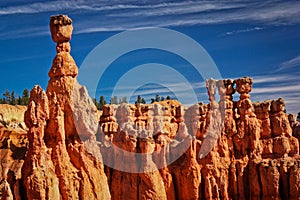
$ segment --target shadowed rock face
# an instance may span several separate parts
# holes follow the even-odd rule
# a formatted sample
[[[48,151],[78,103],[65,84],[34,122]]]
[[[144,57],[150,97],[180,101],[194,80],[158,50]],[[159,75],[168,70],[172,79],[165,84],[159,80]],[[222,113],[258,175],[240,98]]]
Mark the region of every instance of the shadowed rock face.
[[[148,105],[138,104],[104,105],[100,119],[96,117],[96,109],[83,86],[79,85],[76,79],[78,72],[77,66],[70,53],[70,41],[72,34],[72,20],[63,14],[50,18],[50,29],[53,41],[57,43],[56,49],[57,53],[48,74],[50,78],[46,92],[40,86],[36,86],[32,89],[28,106],[24,118],[28,131],[27,135],[8,131],[6,127],[0,125],[1,193],[2,199],[131,199],[181,200],[200,199],[300,199],[300,188],[299,125],[294,116],[287,116],[284,112],[285,103],[282,99],[252,103],[250,97],[253,81],[250,77],[245,77],[235,80],[206,80],[209,104],[200,103],[187,107],[174,100],[169,100]],[[236,103],[232,97],[236,90],[240,94],[240,98]]]

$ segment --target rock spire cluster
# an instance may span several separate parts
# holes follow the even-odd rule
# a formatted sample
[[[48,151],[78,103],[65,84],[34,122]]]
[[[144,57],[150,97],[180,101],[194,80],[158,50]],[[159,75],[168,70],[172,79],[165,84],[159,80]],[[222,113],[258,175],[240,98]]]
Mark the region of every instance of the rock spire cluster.
[[[115,142],[124,150],[128,150],[127,141],[134,141],[134,145],[130,145],[130,152],[144,152],[144,142],[149,143],[152,155],[145,160],[150,165],[156,164],[151,168],[160,173],[147,176],[140,172],[139,176],[132,179],[123,177],[134,177],[127,173],[116,170],[113,165],[106,166],[107,175],[113,177],[109,181],[113,199],[126,199],[130,192],[132,199],[148,198],[153,199],[278,199],[300,199],[299,141],[298,124],[290,115],[290,122],[284,108],[285,104],[282,99],[251,103],[250,94],[252,88],[253,80],[247,76],[234,80],[229,79],[223,80],[207,80],[206,83],[210,104],[199,103],[187,108],[175,101],[166,101],[148,105],[133,105],[123,104],[118,106],[108,105],[104,107],[100,123],[102,130],[99,136],[101,142],[111,145],[103,145],[101,149],[106,152],[110,146],[110,154],[115,156],[109,161],[118,165],[126,163],[128,158],[118,150],[111,148]],[[137,190],[123,190],[115,196],[115,183],[120,189],[133,184]],[[238,101],[233,101],[233,95],[236,91],[241,95]],[[145,188],[140,182],[144,181],[149,183]],[[147,139],[143,139],[143,134],[147,132]],[[145,194],[140,191],[153,191]],[[143,167],[145,163],[142,164],[135,168]],[[164,196],[157,197],[158,192]],[[294,128],[294,134],[291,128],[290,123]],[[217,92],[220,100],[217,102]],[[161,179],[165,185],[160,185]],[[121,134],[124,139],[120,140]]]
[[[50,78],[46,92],[39,86],[35,86],[30,93],[29,105],[24,115],[24,120],[28,129],[27,138],[16,142],[1,128],[0,150],[2,169],[1,195],[3,199],[95,199],[112,200],[129,199],[135,200],[142,199],[169,200],[214,199],[300,199],[300,158],[299,153],[300,125],[293,115],[285,114],[285,104],[282,98],[253,103],[250,98],[253,81],[249,76],[233,80],[229,79],[219,80],[210,79],[206,81],[209,103],[198,103],[189,107],[182,105],[177,100],[168,100],[151,104],[136,104],[104,105],[99,120],[96,114],[97,110],[84,87],[77,82],[78,68],[70,53],[70,41],[73,29],[72,20],[64,14],[50,17],[50,29],[53,41],[56,42],[56,55],[48,74]],[[236,92],[240,94],[239,100],[235,101],[233,96]],[[22,148],[20,156],[15,153]]]

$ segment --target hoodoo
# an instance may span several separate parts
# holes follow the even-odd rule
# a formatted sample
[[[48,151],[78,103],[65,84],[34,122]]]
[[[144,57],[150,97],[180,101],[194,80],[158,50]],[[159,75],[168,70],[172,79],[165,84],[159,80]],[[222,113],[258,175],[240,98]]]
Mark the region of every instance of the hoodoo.
[[[96,142],[96,131],[92,132],[93,126],[93,122],[97,124],[96,113],[96,109],[87,94],[85,88],[79,85],[76,79],[78,73],[78,69],[74,60],[70,54],[70,41],[73,28],[71,19],[64,15],[59,15],[50,17],[50,29],[53,41],[57,43],[56,50],[57,54],[54,59],[49,74],[50,79],[48,85],[46,93],[37,85],[31,92],[28,109],[25,113],[25,122],[29,129],[28,135],[29,141],[29,146],[27,156],[23,167],[22,174],[26,188],[27,199],[101,199],[105,200],[110,199],[110,194],[106,176],[104,173],[104,167],[101,161],[101,155],[100,150]],[[84,113],[76,113],[83,107],[88,111],[88,124],[84,124]],[[80,126],[74,126],[81,118]],[[96,154],[91,154],[91,150],[97,152]]]
[[[167,200],[230,199],[300,199],[300,158],[299,154],[300,126],[293,115],[285,114],[285,101],[281,99],[252,103],[250,97],[253,81],[250,77],[235,79],[218,80],[210,79],[206,81],[209,103],[200,103],[187,107],[174,100],[168,100],[151,104],[136,104],[104,105],[99,120],[96,114],[97,110],[89,96],[87,90],[77,82],[78,68],[70,53],[70,41],[73,29],[72,20],[64,14],[50,17],[50,29],[53,41],[57,43],[55,57],[48,75],[50,78],[46,92],[40,86],[36,86],[31,90],[29,102],[24,118],[28,131],[27,137],[24,131],[18,141],[16,132],[8,132],[5,126],[0,124],[1,184],[0,194],[2,199],[87,199],[112,200],[129,199],[135,200],[144,199]],[[240,95],[239,101],[235,101],[232,96],[237,91]]]

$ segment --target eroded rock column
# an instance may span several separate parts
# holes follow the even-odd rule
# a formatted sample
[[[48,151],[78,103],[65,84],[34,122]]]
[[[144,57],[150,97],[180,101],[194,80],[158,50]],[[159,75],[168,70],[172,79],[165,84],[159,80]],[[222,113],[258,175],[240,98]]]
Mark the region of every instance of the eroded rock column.
[[[250,94],[252,87],[253,80],[249,77],[245,77],[236,80],[236,90],[240,95],[240,99],[237,103],[238,112],[240,116],[237,122],[237,126],[238,128],[237,133],[234,137],[234,144],[236,151],[235,157],[237,158],[235,166],[236,168],[238,192],[241,199],[251,195],[253,199],[259,198],[260,194],[260,190],[257,190],[257,185],[259,185],[259,178],[257,174],[255,169],[256,163],[260,163],[262,149],[260,141],[260,126],[259,122],[256,117],[252,103],[250,99]],[[248,162],[249,160],[249,166],[247,169]],[[251,181],[249,178],[251,173]]]
[[[73,28],[71,19],[64,15],[59,15],[50,17],[50,29],[53,41],[57,43],[56,49],[57,54],[53,61],[52,66],[48,74],[50,78],[45,96],[40,88],[34,88],[32,94],[30,105],[26,113],[27,123],[31,128],[31,137],[28,151],[32,153],[32,158],[27,158],[29,161],[24,164],[30,166],[33,158],[38,156],[40,162],[39,165],[43,167],[49,166],[49,168],[39,170],[35,170],[35,165],[30,173],[24,166],[23,175],[34,177],[43,175],[44,177],[37,180],[48,180],[47,184],[44,182],[41,184],[29,181],[31,179],[25,179],[27,187],[27,194],[28,199],[36,199],[37,194],[39,199],[52,199],[52,194],[54,199],[110,199],[110,195],[101,155],[100,150],[96,141],[96,134],[98,127],[98,121],[96,117],[96,109],[85,88],[79,85],[76,79],[78,71],[76,64],[70,53],[70,41]],[[41,188],[40,193],[34,193],[31,191],[35,184]],[[39,158],[42,151],[44,157]],[[43,151],[45,145],[48,149]],[[34,150],[39,147],[39,151]]]
[[[217,85],[220,98],[219,106],[220,106],[221,115],[223,123],[221,136],[219,140],[218,139],[218,144],[219,162],[217,166],[220,172],[220,177],[218,183],[220,190],[220,199],[229,199],[228,186],[229,188],[229,169],[231,161],[234,159],[234,150],[232,138],[237,132],[235,119],[234,112],[234,104],[232,95],[235,93],[234,85],[234,81],[230,79],[222,80],[217,81]]]
[[[142,162],[140,167],[140,171],[145,173],[139,173],[140,181],[139,186],[138,184],[139,192],[139,199],[145,199],[162,200],[166,200],[167,198],[163,180],[155,164],[152,159],[152,153],[154,152],[155,148],[155,143],[152,137],[147,135],[147,133],[146,133],[142,136],[144,137],[139,138],[139,147],[141,151],[142,155]]]
[[[299,144],[298,139],[292,136],[292,130],[289,123],[288,118],[284,111],[285,111],[285,104],[283,99],[279,98],[278,100],[273,100],[271,103],[271,113],[270,117],[271,123],[272,133],[274,137],[273,140],[273,150],[274,154],[278,157],[286,157],[289,155],[298,155],[299,153]]]
[[[44,139],[45,135],[44,130],[47,124],[46,122],[49,118],[49,114],[48,99],[45,93],[40,86],[35,86],[30,93],[29,105],[24,117],[26,125],[29,129],[28,136],[29,146],[25,162],[22,171],[24,182],[25,187],[26,185],[27,199],[60,199],[59,183],[55,172],[55,168],[51,158],[51,154],[50,153],[51,149],[47,148]]]

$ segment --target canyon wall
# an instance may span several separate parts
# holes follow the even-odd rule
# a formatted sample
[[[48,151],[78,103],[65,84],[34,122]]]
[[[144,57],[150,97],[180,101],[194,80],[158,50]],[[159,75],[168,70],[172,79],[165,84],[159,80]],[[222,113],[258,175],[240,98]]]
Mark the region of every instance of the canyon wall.
[[[295,120],[295,116],[286,114],[283,99],[252,103],[250,97],[253,81],[249,76],[238,79],[214,80],[209,78],[206,82],[209,104],[199,103],[189,107],[182,105],[177,100],[170,100],[148,104],[136,104],[104,105],[100,118],[85,88],[75,80],[78,73],[77,65],[70,54],[70,41],[73,29],[71,19],[63,15],[58,15],[50,18],[50,29],[53,41],[57,43],[56,49],[57,53],[48,74],[50,78],[46,92],[39,85],[31,89],[29,103],[24,118],[27,128],[27,134],[22,134],[2,132],[0,152],[2,169],[1,186],[2,199],[153,199],[161,200],[220,199],[300,199],[300,158],[299,154],[300,124]],[[241,94],[238,101],[232,100],[235,92]]]

